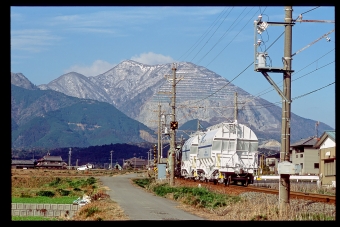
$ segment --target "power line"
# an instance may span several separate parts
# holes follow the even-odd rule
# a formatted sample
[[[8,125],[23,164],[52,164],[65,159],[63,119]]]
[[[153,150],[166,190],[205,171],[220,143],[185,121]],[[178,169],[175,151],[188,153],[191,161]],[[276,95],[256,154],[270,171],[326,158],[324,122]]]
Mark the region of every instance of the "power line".
[[[204,55],[203,56],[198,62],[198,63],[201,62],[202,59],[206,57],[215,46],[223,39],[232,27],[235,22],[238,21],[238,23],[236,25],[241,21],[237,19],[241,16],[241,15],[243,12],[240,14],[239,15],[230,26],[225,32],[213,46],[208,52]],[[246,7],[245,9],[242,11],[245,11]]]
[[[294,98],[291,99],[294,100],[301,98],[310,94],[316,92],[329,86],[333,84],[335,84],[335,82],[333,82],[329,84],[320,88],[314,90],[306,93],[302,95],[298,96]],[[258,107],[255,109],[269,108],[267,107],[278,106],[274,104],[276,103],[279,104],[283,102],[279,101],[271,104],[263,105],[253,105],[253,107]],[[246,107],[245,105],[244,107]]]
[[[225,8],[219,15],[206,31],[202,34],[200,38],[196,41],[194,45],[185,52],[179,59],[180,59],[188,53],[189,56],[191,53],[199,44],[212,29],[220,18],[225,12],[227,8]],[[224,18],[223,22],[225,20]]]
[[[212,96],[227,86],[238,77],[252,65],[253,65],[254,62],[251,62],[245,69],[231,80],[225,85],[223,86],[219,89],[214,92],[210,95],[197,101],[193,103],[191,103],[187,105],[184,106],[186,106],[194,104],[202,101]],[[278,37],[266,50],[266,51],[270,49],[270,48],[284,33],[285,32],[281,33]]]
[[[246,26],[249,22],[251,18],[250,18],[242,28],[234,37],[228,44],[228,45],[225,46],[215,57],[216,58],[212,58],[214,59],[208,63],[205,67],[206,67],[218,57],[229,45],[231,43],[240,33]],[[254,15],[252,16],[253,18],[258,11],[256,11]],[[207,53],[208,54],[210,51]]]
[[[191,63],[194,59],[201,51],[209,41],[216,32],[221,25],[229,15],[231,11],[228,13],[228,14],[220,24],[214,32],[206,42],[196,54],[191,60]]]

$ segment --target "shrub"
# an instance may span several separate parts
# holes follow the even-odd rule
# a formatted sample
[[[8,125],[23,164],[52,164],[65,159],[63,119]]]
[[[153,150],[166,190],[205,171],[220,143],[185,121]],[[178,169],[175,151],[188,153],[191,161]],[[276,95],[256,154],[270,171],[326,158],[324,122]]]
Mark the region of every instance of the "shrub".
[[[58,176],[55,180],[50,183],[49,182],[49,186],[53,186],[51,187],[55,186],[58,186],[60,184],[61,180]]]
[[[38,196],[41,196],[52,197],[56,194],[55,193],[51,191],[39,191],[35,194]]]

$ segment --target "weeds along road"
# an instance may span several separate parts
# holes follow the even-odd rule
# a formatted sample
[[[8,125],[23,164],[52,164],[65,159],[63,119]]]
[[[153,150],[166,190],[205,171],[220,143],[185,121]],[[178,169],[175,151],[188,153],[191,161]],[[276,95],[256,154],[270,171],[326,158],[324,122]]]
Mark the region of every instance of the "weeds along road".
[[[117,202],[124,211],[125,214],[129,216],[130,220],[206,220],[202,218],[187,212],[179,208],[179,203],[175,201],[157,196],[145,191],[141,188],[132,184],[131,179],[134,178],[139,178],[136,172],[131,174],[121,175],[117,175],[113,177],[107,176],[99,177],[105,187],[106,185],[110,190],[106,192],[110,197],[112,201]]]

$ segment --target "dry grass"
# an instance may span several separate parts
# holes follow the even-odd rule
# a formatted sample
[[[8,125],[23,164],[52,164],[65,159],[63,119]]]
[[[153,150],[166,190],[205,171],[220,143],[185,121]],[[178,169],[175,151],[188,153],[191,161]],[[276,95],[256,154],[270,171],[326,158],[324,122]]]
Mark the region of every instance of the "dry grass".
[[[315,219],[325,220],[325,217],[329,217],[329,219],[336,220],[336,213],[335,208],[318,207],[305,201],[296,201],[291,199],[287,210],[279,212],[277,201],[270,199],[265,196],[255,196],[250,199],[245,199],[235,204],[215,209],[200,208],[185,204],[184,201],[180,201],[180,208],[191,213],[209,220],[275,220],[317,220]],[[21,192],[29,193],[32,189],[51,182],[52,177],[84,177],[105,175],[124,174],[123,172],[117,173],[107,172],[87,173],[80,173],[76,171],[68,170],[53,171],[43,170],[14,170],[12,173],[12,192],[20,193]],[[109,189],[99,183],[99,187],[91,195],[94,199],[88,204],[84,206],[71,219],[79,221],[84,220],[98,221],[113,220],[129,220],[129,219],[117,202],[113,202],[105,192]],[[318,210],[322,210],[322,215],[318,214]],[[167,197],[172,200],[171,194]]]
[[[126,215],[119,205],[119,204],[111,200],[108,195],[106,196],[98,198],[100,199],[93,200],[88,204],[84,206],[79,210],[78,210],[77,214],[72,217],[72,220],[81,221],[95,221],[116,220],[129,220],[128,216]]]
[[[323,211],[322,214],[315,212],[308,208],[308,203],[288,205],[287,209],[280,212],[278,208],[278,203],[274,204],[260,198],[259,199],[249,200],[245,200],[235,204],[225,207],[221,207],[216,209],[196,208],[188,205],[182,204],[180,208],[191,213],[209,220],[234,220],[238,221],[243,220],[249,221],[254,220],[261,220],[280,221],[291,220],[289,221],[300,220],[336,220],[336,216],[335,205],[333,211]]]

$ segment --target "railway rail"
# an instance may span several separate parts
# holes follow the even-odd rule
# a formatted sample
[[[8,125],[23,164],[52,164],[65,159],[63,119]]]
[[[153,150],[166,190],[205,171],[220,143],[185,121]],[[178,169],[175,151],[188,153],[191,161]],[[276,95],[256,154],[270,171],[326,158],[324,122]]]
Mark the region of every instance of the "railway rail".
[[[279,195],[279,190],[260,187],[252,185],[248,185],[248,187],[237,185],[232,185],[226,186],[223,184],[215,184],[211,182],[206,182],[189,180],[187,179],[180,178],[176,180],[176,185],[187,186],[199,186],[203,187],[203,186],[215,191],[230,194],[237,195],[241,193],[251,191],[264,193],[275,194]],[[331,204],[336,204],[336,196],[319,194],[311,193],[304,193],[300,192],[290,191],[289,196],[290,199],[300,199],[307,200],[315,202],[321,202]]]

